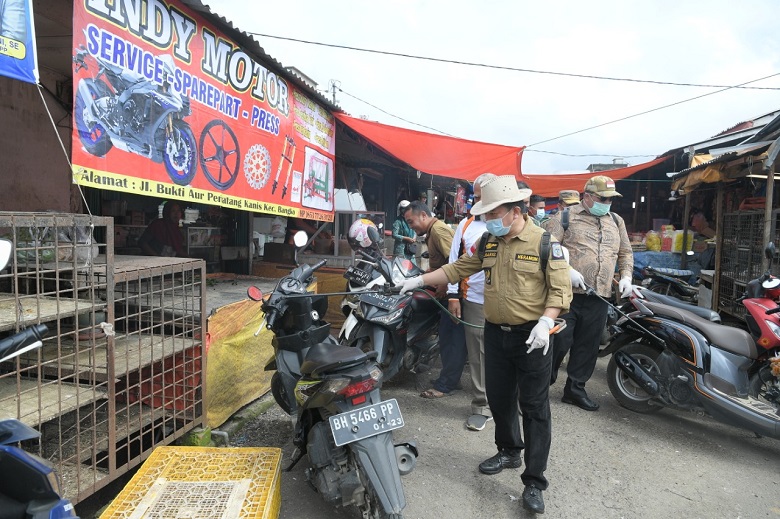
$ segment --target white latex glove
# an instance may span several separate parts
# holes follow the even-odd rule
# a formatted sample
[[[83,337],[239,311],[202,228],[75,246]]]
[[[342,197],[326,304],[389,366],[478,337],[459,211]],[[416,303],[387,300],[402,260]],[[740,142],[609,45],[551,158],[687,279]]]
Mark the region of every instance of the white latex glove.
[[[400,294],[405,294],[411,292],[415,289],[423,286],[423,276],[422,275],[414,277],[405,279],[401,284]]]
[[[550,330],[555,326],[554,320],[546,316],[541,316],[531,332],[527,341],[526,342],[529,346],[527,350],[527,354],[532,352],[533,350],[543,348],[543,355],[547,354],[549,347]]]
[[[571,284],[573,288],[580,288],[585,289],[586,287],[584,278],[582,274],[576,270],[570,267],[569,269],[569,273]]]
[[[633,288],[632,281],[630,277],[624,277],[619,280],[618,289],[621,294],[621,298],[626,298],[630,296]]]

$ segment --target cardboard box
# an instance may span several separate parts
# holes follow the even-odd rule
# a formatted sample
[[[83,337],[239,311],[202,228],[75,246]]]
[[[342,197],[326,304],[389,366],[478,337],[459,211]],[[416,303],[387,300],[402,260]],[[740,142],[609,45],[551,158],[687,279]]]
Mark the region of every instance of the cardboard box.
[[[267,243],[264,245],[263,258],[264,262],[270,262],[294,265],[294,258],[295,250],[294,245],[282,243]]]

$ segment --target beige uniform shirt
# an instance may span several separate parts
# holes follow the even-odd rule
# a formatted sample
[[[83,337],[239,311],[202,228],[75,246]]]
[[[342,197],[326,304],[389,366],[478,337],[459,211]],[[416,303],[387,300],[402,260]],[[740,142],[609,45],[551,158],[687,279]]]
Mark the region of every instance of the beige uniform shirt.
[[[592,215],[581,203],[568,208],[569,212],[569,225],[564,233],[560,217],[547,220],[543,226],[568,249],[570,266],[582,274],[587,285],[594,288],[601,297],[611,297],[612,287],[616,265],[621,277],[633,277],[633,252],[623,219],[616,214],[617,225],[610,213],[600,217]],[[584,293],[582,289],[576,288],[575,293]]]
[[[436,270],[448,262],[454,231],[447,225],[436,218],[431,218],[432,221],[426,233],[426,243],[429,255],[429,263],[431,270]]]
[[[529,221],[526,215],[526,223],[519,235],[509,239],[491,237],[486,246],[484,258],[480,260],[477,253],[472,256],[464,255],[458,260],[442,267],[451,284],[480,270],[485,272],[485,295],[484,312],[486,320],[494,324],[518,325],[537,320],[547,308],[560,308],[564,313],[568,310],[572,295],[568,267],[559,244],[552,237],[546,272],[542,271],[539,255],[541,238],[545,231]]]

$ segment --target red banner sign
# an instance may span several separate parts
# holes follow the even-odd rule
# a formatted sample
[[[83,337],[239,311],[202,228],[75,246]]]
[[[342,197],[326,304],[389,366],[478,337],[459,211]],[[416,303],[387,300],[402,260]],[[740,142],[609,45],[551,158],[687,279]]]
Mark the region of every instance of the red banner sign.
[[[273,214],[321,220],[333,220],[335,124],[331,114],[266,66],[256,60],[180,2],[157,0],[80,0],[74,3],[74,72],[73,182],[86,186]]]

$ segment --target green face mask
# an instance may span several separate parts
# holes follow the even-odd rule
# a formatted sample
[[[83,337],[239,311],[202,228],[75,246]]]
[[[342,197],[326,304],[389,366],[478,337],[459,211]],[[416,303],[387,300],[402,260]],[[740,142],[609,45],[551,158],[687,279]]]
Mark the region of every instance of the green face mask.
[[[603,216],[610,212],[611,204],[608,204],[594,201],[591,208],[589,210],[590,213],[596,216]]]

